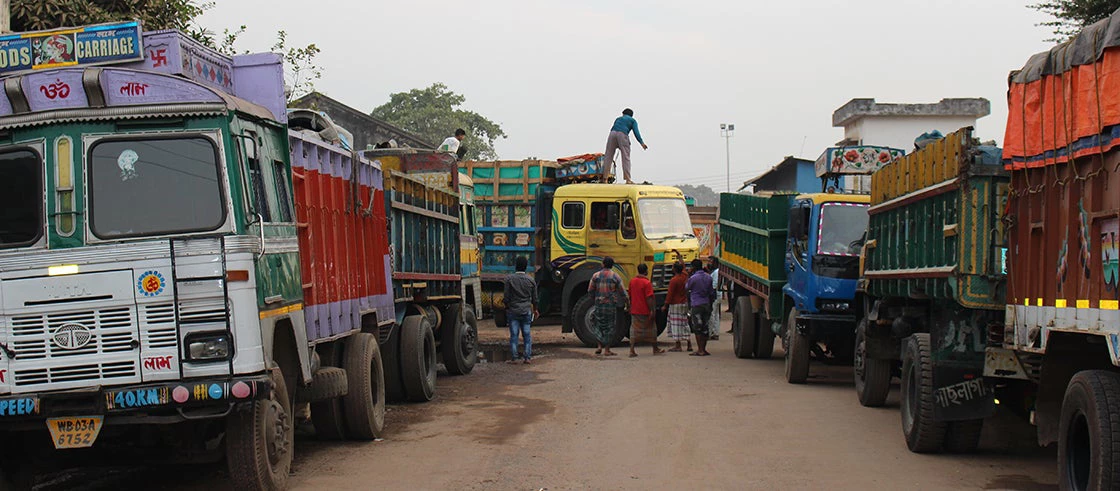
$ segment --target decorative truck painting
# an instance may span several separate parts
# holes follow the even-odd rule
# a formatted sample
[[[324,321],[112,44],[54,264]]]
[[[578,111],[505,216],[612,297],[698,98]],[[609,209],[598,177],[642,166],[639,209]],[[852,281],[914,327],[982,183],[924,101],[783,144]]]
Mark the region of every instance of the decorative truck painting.
[[[279,54],[225,56],[201,47],[180,33],[161,30],[113,46],[147,48],[143,61],[121,56],[128,68],[88,65],[108,62],[91,53],[117,54],[116,48],[85,48],[86,36],[124,35],[102,26],[73,30],[76,59],[66,67],[37,70],[31,64],[6,75],[0,101],[0,157],[8,191],[0,197],[0,208],[8,211],[0,236],[0,422],[9,449],[0,460],[4,480],[27,475],[48,437],[56,450],[91,447],[210,449],[214,459],[226,458],[236,489],[284,489],[293,457],[295,414],[306,407],[320,439],[372,440],[382,434],[386,399],[425,401],[434,397],[437,353],[450,374],[470,373],[476,359],[476,333],[462,305],[458,192],[426,186],[402,167],[383,166],[324,139],[324,121],[287,117]],[[203,71],[202,59],[229,72]],[[447,182],[457,182],[456,167],[449,165]],[[163,433],[172,423],[190,431]]]
[[[0,75],[19,71],[57,68],[71,66],[116,63],[141,60],[144,56],[139,22],[132,22],[105,24],[72,29],[60,29],[0,36]]]

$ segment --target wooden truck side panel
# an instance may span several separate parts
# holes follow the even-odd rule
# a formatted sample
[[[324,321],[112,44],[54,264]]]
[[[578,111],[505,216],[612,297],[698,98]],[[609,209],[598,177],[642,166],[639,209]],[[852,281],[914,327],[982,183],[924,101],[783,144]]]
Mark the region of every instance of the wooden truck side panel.
[[[778,318],[785,314],[784,298],[781,293],[787,274],[784,264],[790,202],[796,194],[788,193],[760,194],[751,195],[722,193],[719,212],[719,225],[721,269],[720,276],[764,299],[766,317],[773,319]]]

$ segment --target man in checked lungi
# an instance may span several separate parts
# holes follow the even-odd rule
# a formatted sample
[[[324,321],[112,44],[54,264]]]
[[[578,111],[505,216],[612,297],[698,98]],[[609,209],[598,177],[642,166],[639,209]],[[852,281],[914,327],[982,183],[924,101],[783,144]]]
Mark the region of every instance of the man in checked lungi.
[[[689,308],[686,287],[688,277],[685,273],[684,263],[678,262],[673,264],[673,276],[670,281],[665,304],[662,309],[667,311],[669,338],[675,341],[675,346],[667,351],[674,352],[682,352],[682,340],[686,342],[688,352],[693,351],[688,323],[688,312]]]

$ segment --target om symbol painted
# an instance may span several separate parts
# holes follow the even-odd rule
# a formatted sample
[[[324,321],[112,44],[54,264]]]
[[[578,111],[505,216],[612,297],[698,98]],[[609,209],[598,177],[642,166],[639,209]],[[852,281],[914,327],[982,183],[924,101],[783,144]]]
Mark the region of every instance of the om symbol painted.
[[[151,297],[159,295],[164,290],[165,282],[164,278],[158,271],[147,271],[141,274],[137,282],[137,287],[140,294],[147,297]]]

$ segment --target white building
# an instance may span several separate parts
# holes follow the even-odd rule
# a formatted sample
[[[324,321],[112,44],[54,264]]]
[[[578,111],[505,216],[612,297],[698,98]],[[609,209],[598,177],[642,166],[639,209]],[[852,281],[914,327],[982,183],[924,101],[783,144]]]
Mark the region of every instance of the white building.
[[[966,126],[974,126],[978,119],[990,114],[990,102],[983,98],[948,98],[932,104],[906,104],[878,103],[873,99],[857,99],[851,100],[833,113],[833,127],[844,127],[844,140],[837,145],[873,145],[893,147],[911,153],[915,149],[914,140],[922,134],[936,130],[946,135]],[[855,182],[850,181],[845,185],[864,190],[869,184],[869,177]]]

